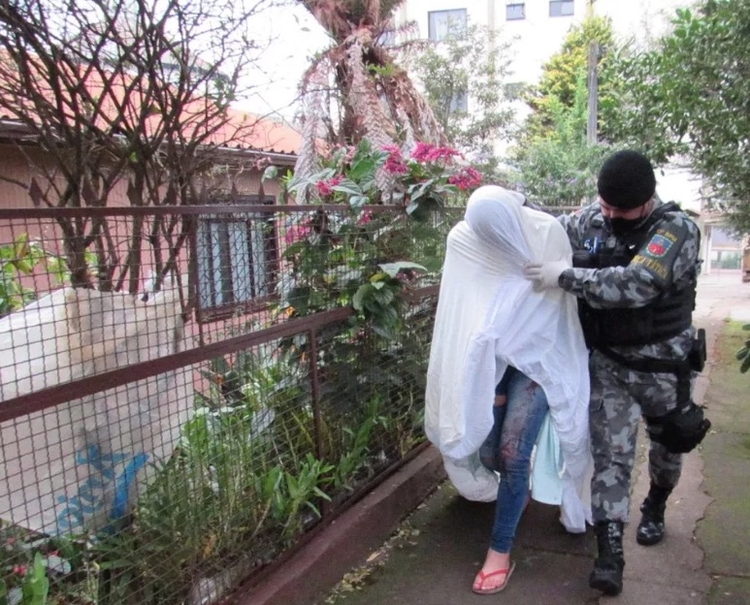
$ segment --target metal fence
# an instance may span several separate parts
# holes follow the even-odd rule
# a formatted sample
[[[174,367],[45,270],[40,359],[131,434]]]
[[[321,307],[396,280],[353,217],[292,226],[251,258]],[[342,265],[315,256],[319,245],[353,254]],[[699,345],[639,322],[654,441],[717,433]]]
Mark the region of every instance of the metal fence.
[[[429,344],[445,237],[460,215],[450,211],[434,214],[429,222],[415,223],[397,208],[375,207],[360,211],[338,206],[280,207],[260,204],[179,208],[52,209],[0,210],[0,597],[10,603],[215,603],[241,582],[283,558],[414,453],[424,441],[421,416]]]

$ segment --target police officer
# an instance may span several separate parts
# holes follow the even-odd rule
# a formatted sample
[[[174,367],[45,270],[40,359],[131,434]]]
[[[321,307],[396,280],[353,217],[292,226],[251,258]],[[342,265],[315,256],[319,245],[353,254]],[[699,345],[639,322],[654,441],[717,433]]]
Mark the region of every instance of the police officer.
[[[590,586],[612,596],[621,593],[624,562],[622,542],[623,524],[628,521],[630,483],[636,449],[636,436],[640,416],[644,415],[651,440],[649,454],[650,490],[641,507],[642,517],[637,529],[637,542],[643,545],[657,544],[663,537],[666,500],[678,482],[681,470],[681,456],[700,441],[710,425],[691,398],[691,372],[699,369],[702,353],[692,321],[699,265],[700,232],[694,222],[674,203],[662,203],[655,198],[655,177],[652,165],[644,155],[629,149],[612,154],[602,165],[598,178],[598,201],[562,219],[574,249],[573,268],[566,268],[564,261],[528,265],[524,274],[541,288],[559,287],[579,297],[579,311],[590,354],[591,395],[590,428],[595,471],[592,480],[592,513],[599,552],[589,579]]]

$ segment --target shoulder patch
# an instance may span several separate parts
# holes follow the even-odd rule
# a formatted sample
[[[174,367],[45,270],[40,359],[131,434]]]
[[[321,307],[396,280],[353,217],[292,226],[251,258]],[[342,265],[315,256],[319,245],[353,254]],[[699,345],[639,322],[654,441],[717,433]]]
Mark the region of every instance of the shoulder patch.
[[[658,228],[642,246],[630,263],[641,266],[664,283],[669,282],[672,274],[672,266],[684,239],[680,229]]]
[[[642,253],[646,256],[654,258],[661,258],[665,256],[676,240],[672,233],[664,232],[655,234],[654,234]]]

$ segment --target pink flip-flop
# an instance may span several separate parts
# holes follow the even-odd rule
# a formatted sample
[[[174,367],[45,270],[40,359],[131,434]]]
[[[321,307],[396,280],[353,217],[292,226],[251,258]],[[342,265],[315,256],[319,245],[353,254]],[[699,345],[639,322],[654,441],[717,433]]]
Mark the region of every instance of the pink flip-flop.
[[[486,574],[480,570],[477,575],[480,581],[479,588],[472,587],[472,591],[477,594],[488,595],[497,593],[503,590],[507,585],[510,577],[515,567],[515,562],[512,562],[509,568],[497,570]],[[498,574],[506,574],[504,582],[496,587],[484,589],[483,586],[486,580]]]

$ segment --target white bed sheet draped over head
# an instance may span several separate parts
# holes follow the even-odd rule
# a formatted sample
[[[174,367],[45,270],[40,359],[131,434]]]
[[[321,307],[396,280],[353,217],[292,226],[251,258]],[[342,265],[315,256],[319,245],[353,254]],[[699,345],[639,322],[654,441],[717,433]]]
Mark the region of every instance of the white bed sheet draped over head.
[[[450,474],[451,466],[465,464],[465,459],[476,452],[488,434],[493,424],[492,408],[495,386],[510,363],[542,386],[548,399],[553,425],[558,434],[567,472],[580,492],[590,467],[588,427],[589,378],[588,357],[577,313],[577,298],[559,289],[535,291],[531,282],[523,278],[523,268],[526,263],[564,259],[570,263],[572,252],[565,230],[553,216],[523,206],[523,196],[497,186],[484,186],[474,192],[468,202],[465,217],[449,234],[431,348],[427,380],[425,422],[426,435],[443,453]]]

